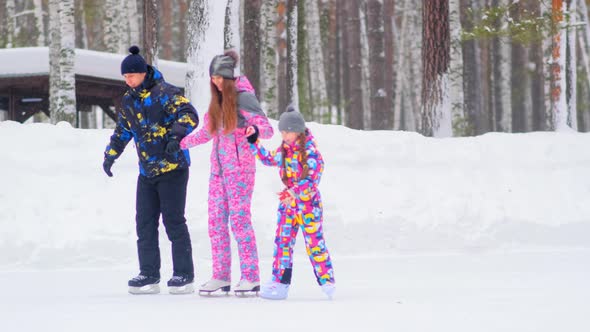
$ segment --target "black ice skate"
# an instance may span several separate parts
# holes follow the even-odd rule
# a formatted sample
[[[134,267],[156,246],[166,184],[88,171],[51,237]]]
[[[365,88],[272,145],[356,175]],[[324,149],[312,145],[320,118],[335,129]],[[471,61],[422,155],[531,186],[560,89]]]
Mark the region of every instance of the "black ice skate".
[[[181,276],[173,276],[167,283],[168,288],[170,294],[188,294],[194,292],[193,277]]]
[[[156,277],[146,276],[140,274],[128,281],[129,293],[136,295],[145,294],[156,294],[160,292],[160,289],[158,284],[160,281],[160,279]]]

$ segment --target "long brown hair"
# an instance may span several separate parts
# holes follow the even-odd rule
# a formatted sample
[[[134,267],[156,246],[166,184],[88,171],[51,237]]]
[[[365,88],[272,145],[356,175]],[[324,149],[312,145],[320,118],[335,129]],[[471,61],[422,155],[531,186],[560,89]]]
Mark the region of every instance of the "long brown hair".
[[[220,128],[224,128],[224,134],[227,134],[233,131],[237,126],[238,119],[237,112],[237,92],[234,80],[224,78],[222,86],[223,92],[219,91],[212,81],[210,81],[211,99],[208,110],[209,114],[209,127],[208,129],[211,134],[215,134]]]
[[[309,168],[307,164],[308,155],[306,150],[307,136],[307,130],[304,132],[299,134],[297,138],[299,149],[301,152],[299,162],[303,169],[301,175],[299,179],[294,179],[293,182],[299,181],[307,177],[309,172]],[[288,187],[288,183],[287,172],[285,171],[286,165],[285,158],[286,152],[284,142],[281,146],[282,156],[282,162],[281,160],[283,171],[282,178],[282,182]]]

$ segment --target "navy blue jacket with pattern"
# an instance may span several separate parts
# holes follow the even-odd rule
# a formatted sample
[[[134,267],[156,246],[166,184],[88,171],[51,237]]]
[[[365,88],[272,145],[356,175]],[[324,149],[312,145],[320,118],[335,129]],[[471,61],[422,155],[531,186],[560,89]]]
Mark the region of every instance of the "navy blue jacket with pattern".
[[[196,110],[182,94],[180,89],[164,81],[162,74],[156,69],[149,65],[144,82],[137,88],[128,88],[122,99],[122,109],[119,113],[116,127],[104,154],[105,158],[113,161],[119,157],[130,140],[134,139],[139,160],[140,174],[151,178],[178,169],[187,169],[190,165],[190,158],[188,150],[181,150],[174,154],[169,155],[164,152],[168,142],[173,139],[179,141],[198,126],[198,116]]]

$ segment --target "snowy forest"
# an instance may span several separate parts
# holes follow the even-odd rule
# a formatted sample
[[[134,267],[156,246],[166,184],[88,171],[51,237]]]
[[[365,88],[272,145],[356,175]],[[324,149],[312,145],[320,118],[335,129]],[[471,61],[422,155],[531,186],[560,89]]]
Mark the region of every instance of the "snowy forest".
[[[210,6],[225,3],[224,49],[236,49],[242,57],[240,71],[250,79],[267,114],[275,119],[288,103],[296,103],[308,121],[343,125],[354,129],[415,131],[427,136],[442,137],[479,135],[489,132],[519,132],[563,130],[590,131],[590,28],[588,24],[588,0],[346,0],[162,0],[2,0],[0,7],[0,48],[48,47],[50,56],[49,118],[39,112],[27,120],[38,122],[68,121],[78,127],[96,128],[96,120],[77,121],[74,62],[76,48],[126,55],[129,45],[139,45],[146,60],[157,67],[160,60],[187,63],[185,92],[189,98],[198,90],[208,94],[209,86],[197,86],[193,78],[200,72],[205,72],[210,60],[203,58],[204,37],[212,19]],[[7,119],[5,91],[0,90],[0,120]],[[109,121],[99,121],[108,128]]]

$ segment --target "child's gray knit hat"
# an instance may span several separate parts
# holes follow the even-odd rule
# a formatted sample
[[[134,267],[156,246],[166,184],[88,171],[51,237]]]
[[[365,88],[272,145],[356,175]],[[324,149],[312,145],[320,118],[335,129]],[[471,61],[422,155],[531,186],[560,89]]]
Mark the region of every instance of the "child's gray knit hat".
[[[306,131],[305,121],[301,113],[297,111],[293,105],[289,105],[284,113],[282,113],[279,119],[279,124],[278,126],[280,131],[302,133]]]

